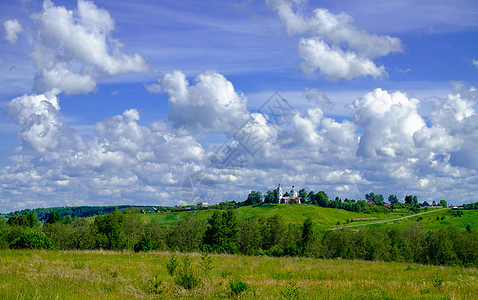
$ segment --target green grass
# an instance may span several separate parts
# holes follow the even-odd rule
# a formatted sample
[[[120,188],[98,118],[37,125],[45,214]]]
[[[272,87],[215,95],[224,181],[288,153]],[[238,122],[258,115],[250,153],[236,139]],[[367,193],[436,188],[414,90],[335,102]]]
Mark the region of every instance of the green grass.
[[[385,224],[392,227],[399,228],[403,228],[408,227],[412,223],[420,222],[426,231],[435,230],[441,228],[441,227],[450,225],[455,226],[459,228],[465,229],[468,224],[473,228],[478,228],[478,210],[471,210],[463,211],[463,216],[459,217],[452,216],[450,208],[445,210],[435,211],[428,214],[422,215],[423,220],[417,221],[419,217],[418,215],[404,220],[390,222]],[[442,216],[446,216],[444,220],[440,220]],[[439,220],[436,220],[438,216]],[[373,224],[369,225],[373,227]]]
[[[347,219],[357,218],[367,216],[377,216],[374,214],[355,213],[339,209],[324,208],[310,205],[271,205],[269,206],[260,206],[254,207],[250,206],[240,207],[236,211],[240,220],[252,217],[256,215],[260,215],[264,217],[269,217],[276,214],[281,215],[286,223],[302,224],[308,217],[322,229],[328,229],[336,226],[336,222],[345,223]],[[195,217],[204,220],[209,219],[215,210],[209,208],[208,210],[175,212],[163,212],[152,214],[145,214],[141,216],[146,220],[153,220],[161,224],[166,225],[173,224],[186,217]],[[379,214],[379,219],[390,218],[389,214]]]
[[[138,254],[127,252],[105,252],[13,251],[5,250],[0,252],[0,299],[36,298],[45,299],[65,298],[100,299],[159,296],[168,299],[174,298],[185,299],[189,298],[204,299],[237,297],[245,299],[441,299],[478,299],[478,270],[473,268],[427,266],[404,263],[394,263],[336,260],[326,260],[303,258],[284,258],[254,257],[227,255],[212,255],[212,270],[207,273],[200,271],[200,254],[188,254],[192,261],[192,265],[198,272],[201,282],[197,288],[186,290],[174,283],[173,279],[167,272],[165,264],[171,258],[171,253],[156,253]],[[249,287],[236,296],[231,293],[230,282],[244,282]],[[176,254],[181,262],[185,255]]]
[[[277,214],[283,217],[286,223],[302,224],[309,216],[319,229],[329,229],[344,226],[347,219],[375,217],[379,219],[364,221],[352,222],[348,225],[365,224],[372,224],[386,220],[392,220],[407,216],[412,216],[411,218],[399,221],[383,223],[389,226],[404,227],[408,226],[410,222],[415,222],[417,218],[404,209],[398,209],[393,212],[387,213],[358,213],[346,211],[341,209],[325,208],[309,205],[272,205],[252,207],[253,206],[239,207],[236,211],[240,220],[248,218],[256,215],[260,215],[264,217],[269,217]],[[436,209],[428,214],[423,215],[423,220],[421,221],[427,230],[433,230],[445,225],[453,225],[464,229],[468,223],[473,227],[478,227],[478,210],[472,211],[465,211],[461,218],[452,217],[448,209],[434,212]],[[187,217],[194,217],[203,220],[209,219],[215,210],[209,208],[208,210],[175,212],[163,212],[152,214],[143,214],[142,218],[147,221],[154,221],[164,225],[169,225],[174,224]],[[438,215],[441,219],[442,214],[446,216],[444,221],[435,221]],[[337,226],[338,221],[341,225]]]

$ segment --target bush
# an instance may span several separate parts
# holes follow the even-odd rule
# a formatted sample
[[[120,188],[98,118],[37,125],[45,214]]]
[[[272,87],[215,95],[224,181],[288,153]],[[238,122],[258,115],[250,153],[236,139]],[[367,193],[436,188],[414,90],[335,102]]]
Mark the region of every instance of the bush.
[[[201,257],[201,261],[200,264],[204,272],[207,274],[213,269],[212,263],[212,259],[207,252],[203,252]]]
[[[174,278],[174,282],[179,285],[188,290],[192,289],[198,286],[201,282],[200,278],[197,273],[195,269],[191,266],[191,261],[189,257],[185,257],[182,266],[177,269]]]
[[[270,256],[279,257],[284,256],[284,249],[279,245],[275,245],[266,251],[266,255]]]
[[[160,278],[159,275],[155,275],[149,279],[145,287],[145,291],[148,293],[156,295],[159,295],[163,293],[165,287],[163,283],[159,278]]]
[[[241,281],[232,280],[229,284],[231,291],[231,292],[233,295],[237,295],[248,289],[249,287],[247,284]]]
[[[152,248],[152,246],[150,238],[146,237],[144,237],[134,245],[134,251],[137,252],[143,251],[144,252],[150,251]]]
[[[23,234],[12,242],[9,247],[12,249],[52,249],[53,247],[51,241],[45,234],[41,232],[30,231]]]
[[[295,256],[299,256],[301,253],[300,249],[294,244],[290,244],[284,248],[284,255],[293,257]]]
[[[168,272],[170,275],[170,276],[174,276],[176,270],[179,264],[178,260],[177,259],[176,255],[173,254],[170,259],[168,263],[166,263],[166,267]]]

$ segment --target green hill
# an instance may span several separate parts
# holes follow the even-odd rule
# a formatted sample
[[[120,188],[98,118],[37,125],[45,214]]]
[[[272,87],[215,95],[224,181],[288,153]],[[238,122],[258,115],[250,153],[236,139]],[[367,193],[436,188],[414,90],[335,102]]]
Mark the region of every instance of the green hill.
[[[383,224],[384,226],[405,227],[411,222],[417,222],[420,216],[423,218],[420,221],[428,231],[440,228],[441,226],[452,225],[465,228],[468,224],[474,228],[478,228],[478,210],[474,210],[464,211],[463,217],[455,217],[450,213],[451,209],[433,209],[425,211],[421,211],[417,214],[413,214],[408,212],[403,209],[387,213],[364,213],[352,212],[340,209],[328,208],[324,208],[312,205],[286,205],[282,204],[278,205],[249,206],[245,206],[235,209],[240,220],[256,216],[268,217],[277,214],[283,217],[286,223],[302,224],[309,216],[315,224],[321,229],[326,229],[339,228],[348,226],[359,229],[362,226],[376,226],[376,224]],[[206,209],[208,210],[173,212],[161,212],[141,215],[143,219],[149,221],[153,220],[163,225],[168,225],[176,223],[185,218],[190,217],[198,218],[201,220],[208,220],[216,209]],[[437,215],[440,219],[436,221]],[[446,217],[441,221],[442,216]]]

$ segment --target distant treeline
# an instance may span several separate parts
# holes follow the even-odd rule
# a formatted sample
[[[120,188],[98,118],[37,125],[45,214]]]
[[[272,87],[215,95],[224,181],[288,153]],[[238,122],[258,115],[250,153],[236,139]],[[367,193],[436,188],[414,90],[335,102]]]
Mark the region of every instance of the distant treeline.
[[[310,219],[299,225],[287,224],[279,214],[268,217],[258,216],[239,221],[235,210],[215,211],[210,219],[205,221],[192,217],[186,218],[174,225],[162,226],[154,221],[145,222],[135,210],[116,210],[109,214],[97,216],[93,223],[81,218],[62,217],[57,213],[52,213],[44,223],[38,221],[34,212],[11,218],[7,223],[0,219],[0,248],[13,248],[17,249],[32,248],[58,249],[63,250],[70,249],[143,250],[148,250],[192,252],[202,251],[221,253],[238,253],[246,255],[293,256],[411,262],[428,264],[449,265],[478,266],[478,231],[468,226],[464,229],[448,226],[427,233],[418,221],[406,228],[400,229],[381,226],[357,230],[318,230]]]
[[[19,210],[2,215],[8,219],[15,215],[21,217],[22,215],[26,215],[35,212],[38,220],[43,221],[47,220],[50,214],[54,212],[59,213],[62,217],[69,216],[73,218],[77,217],[82,218],[108,214],[113,212],[115,210],[125,211],[131,209],[141,212],[148,213],[153,206],[141,206],[120,205],[116,206],[90,206],[62,207],[40,208]],[[211,209],[219,209],[223,210],[233,208],[241,207],[241,202],[229,201],[207,206],[196,205],[174,206],[155,206],[157,212],[174,212],[198,210]]]
[[[5,215],[9,218],[13,215],[21,216],[23,214],[28,214],[34,212],[39,220],[42,221],[46,220],[52,212],[58,213],[63,217],[68,215],[73,218],[77,217],[82,218],[112,213],[115,209],[124,210],[131,207],[130,205],[120,205],[118,206],[94,206],[60,207],[42,208],[30,209],[26,209],[13,212]]]

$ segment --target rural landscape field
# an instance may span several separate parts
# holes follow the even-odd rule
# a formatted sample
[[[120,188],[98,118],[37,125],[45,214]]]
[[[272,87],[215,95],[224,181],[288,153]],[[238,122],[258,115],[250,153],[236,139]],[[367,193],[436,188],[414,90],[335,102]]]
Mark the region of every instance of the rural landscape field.
[[[389,1],[379,0],[173,0],[0,0],[0,299],[120,299],[139,298],[182,299],[478,299],[478,4],[478,0]]]
[[[379,209],[374,212],[353,212],[335,208],[326,208],[313,205],[290,205],[261,203],[249,206],[246,201],[228,209],[190,207],[164,208],[162,212],[144,213],[145,207],[114,209],[111,213],[83,218],[62,216],[53,209],[38,209],[39,214],[47,219],[39,221],[34,210],[21,212],[20,217],[11,213],[0,218],[0,244],[4,250],[0,250],[0,297],[7,299],[85,298],[98,299],[141,297],[213,299],[218,298],[263,299],[477,299],[478,292],[478,210],[453,210],[449,208],[421,209],[414,213],[406,204],[395,204],[401,207],[391,211]],[[56,208],[60,211],[86,211],[80,208]],[[102,212],[104,208],[87,208]]]
[[[209,269],[203,269],[201,254],[176,254],[181,264],[185,257],[190,258],[194,274],[199,282],[196,288],[186,289],[176,283],[173,277],[169,275],[166,266],[173,253],[157,252],[138,254],[126,252],[92,251],[16,251],[2,250],[0,254],[0,298],[5,299],[63,299],[67,298],[98,299],[121,299],[133,297],[188,298],[204,299],[225,298],[254,299],[476,299],[478,295],[478,269],[447,266],[430,266],[406,263],[384,262],[371,262],[352,260],[330,260],[306,258],[289,258],[253,257],[237,255],[211,255]]]

